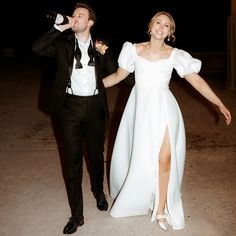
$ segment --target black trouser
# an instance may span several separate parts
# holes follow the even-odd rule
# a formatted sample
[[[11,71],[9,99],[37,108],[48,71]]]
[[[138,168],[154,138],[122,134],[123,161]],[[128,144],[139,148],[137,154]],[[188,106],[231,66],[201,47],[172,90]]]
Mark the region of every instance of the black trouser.
[[[67,95],[65,105],[62,114],[62,122],[64,145],[65,151],[64,149],[65,158],[64,156],[65,168],[64,177],[67,189],[68,198],[72,215],[79,217],[83,217],[83,206],[82,181],[83,169],[82,171],[83,163],[83,141],[85,141],[90,166],[91,188],[92,192],[95,194],[103,190],[104,162],[104,158],[103,154],[104,150],[105,134],[105,112],[99,99],[99,95],[84,97],[71,95]]]

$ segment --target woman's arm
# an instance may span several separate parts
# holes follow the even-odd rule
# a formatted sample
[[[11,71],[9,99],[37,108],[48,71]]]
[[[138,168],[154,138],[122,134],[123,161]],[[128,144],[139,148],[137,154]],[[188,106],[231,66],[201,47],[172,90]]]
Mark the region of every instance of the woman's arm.
[[[103,79],[103,81],[105,88],[107,88],[115,85],[126,78],[129,74],[131,72],[129,72],[125,70],[120,67],[119,67],[115,73],[111,74]]]
[[[230,112],[219,98],[210,87],[207,83],[199,74],[195,73],[192,73],[187,75],[186,74],[185,78],[196,90],[208,100],[218,107],[221,113],[225,116],[227,126],[228,125],[229,125],[231,121],[231,116]]]

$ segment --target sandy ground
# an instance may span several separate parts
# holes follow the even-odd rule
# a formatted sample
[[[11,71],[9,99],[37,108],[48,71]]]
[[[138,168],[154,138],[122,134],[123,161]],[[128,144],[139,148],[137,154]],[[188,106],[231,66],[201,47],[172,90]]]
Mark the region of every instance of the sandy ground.
[[[17,65],[12,60],[7,63],[2,63],[0,70],[0,104],[1,108],[0,127],[0,236],[62,236],[62,230],[70,214],[64,184],[62,177],[57,145],[52,130],[49,117],[42,109],[42,102],[47,100],[47,86],[42,85],[42,73],[39,64],[32,61],[23,61]],[[219,80],[207,77],[208,81],[222,99],[232,111],[233,119],[231,126],[227,127],[222,116],[210,105],[186,84],[179,79],[172,82],[171,87],[181,107],[185,122],[187,138],[187,151],[185,173],[183,183],[183,199],[186,221],[186,226],[184,230],[163,232],[157,227],[156,223],[150,221],[151,213],[143,216],[117,219],[110,217],[109,212],[100,212],[96,207],[96,203],[90,190],[89,176],[85,164],[83,181],[84,197],[84,209],[85,223],[74,235],[88,236],[92,235],[101,236],[146,236],[157,235],[190,236],[236,236],[236,127],[235,123],[236,111],[236,91],[230,91],[223,87]],[[122,86],[108,89],[108,94],[112,121],[108,125],[106,139],[106,168],[108,172],[110,156],[116,130],[129,90]],[[106,174],[105,181],[105,190],[110,206],[113,201],[109,196]]]

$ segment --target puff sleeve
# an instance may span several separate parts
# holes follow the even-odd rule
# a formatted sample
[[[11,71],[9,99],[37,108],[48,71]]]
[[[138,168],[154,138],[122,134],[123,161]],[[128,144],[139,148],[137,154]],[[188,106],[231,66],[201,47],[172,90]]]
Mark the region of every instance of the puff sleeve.
[[[182,78],[186,75],[194,72],[198,73],[200,71],[201,67],[202,64],[200,60],[192,57],[189,53],[183,50],[178,49],[174,49],[176,50],[176,52],[174,56],[174,67],[179,76]]]
[[[126,70],[131,73],[134,71],[134,66],[135,50],[134,45],[130,42],[125,42],[123,45],[123,46],[119,55],[118,60],[119,67],[120,67]]]

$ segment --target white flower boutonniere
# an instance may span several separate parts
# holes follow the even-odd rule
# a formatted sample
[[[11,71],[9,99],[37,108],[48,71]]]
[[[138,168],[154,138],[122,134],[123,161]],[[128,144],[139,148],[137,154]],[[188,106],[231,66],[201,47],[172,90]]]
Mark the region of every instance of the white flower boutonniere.
[[[96,52],[97,50],[100,54],[104,55],[106,51],[108,48],[108,46],[102,41],[100,41],[96,40],[95,42],[95,46]]]

